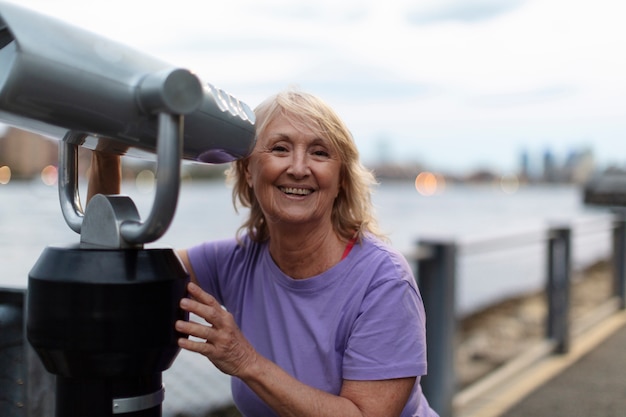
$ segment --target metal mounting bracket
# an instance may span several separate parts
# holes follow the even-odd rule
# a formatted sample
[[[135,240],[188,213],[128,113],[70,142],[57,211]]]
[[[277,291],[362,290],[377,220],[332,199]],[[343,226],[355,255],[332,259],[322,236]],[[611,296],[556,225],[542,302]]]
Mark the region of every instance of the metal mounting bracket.
[[[151,210],[146,220],[142,222],[133,201],[127,196],[94,196],[84,211],[82,207],[78,187],[78,143],[87,135],[77,132],[69,132],[60,144],[59,151],[59,195],[62,211],[67,224],[73,230],[81,235],[81,248],[124,248],[141,247],[145,244],[159,239],[167,230],[174,216],[177,204],[180,185],[180,172],[183,144],[183,116],[161,112],[158,116],[156,192]]]

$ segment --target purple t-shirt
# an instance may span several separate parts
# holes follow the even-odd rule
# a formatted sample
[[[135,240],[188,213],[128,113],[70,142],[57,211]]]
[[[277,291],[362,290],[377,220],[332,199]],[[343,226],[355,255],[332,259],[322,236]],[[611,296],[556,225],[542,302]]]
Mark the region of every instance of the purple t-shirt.
[[[426,375],[425,316],[422,301],[410,268],[402,255],[384,243],[367,235],[360,244],[356,244],[346,258],[322,274],[303,280],[294,280],[281,271],[270,256],[267,242],[255,243],[244,237],[242,246],[234,239],[203,243],[188,250],[190,262],[202,288],[216,297],[234,317],[241,330],[257,351],[277,364],[288,373],[303,383],[335,395],[339,394],[343,380],[378,380]],[[232,378],[233,399],[244,416],[276,416],[240,379]],[[401,416],[434,416],[417,383]]]

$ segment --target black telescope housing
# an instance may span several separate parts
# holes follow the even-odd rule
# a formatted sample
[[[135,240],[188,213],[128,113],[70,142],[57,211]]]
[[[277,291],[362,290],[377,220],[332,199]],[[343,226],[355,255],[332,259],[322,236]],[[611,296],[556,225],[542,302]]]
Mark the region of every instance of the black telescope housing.
[[[59,140],[59,193],[62,211],[69,226],[81,236],[80,243],[66,247],[47,247],[29,273],[26,336],[48,371],[56,376],[56,417],[159,417],[165,394],[161,373],[169,368],[179,352],[174,322],[189,318],[179,307],[179,300],[185,296],[189,277],[173,249],[144,249],[143,244],[156,240],[165,232],[174,214],[179,187],[181,159],[210,163],[228,162],[247,156],[254,145],[254,114],[246,104],[207,83],[203,83],[191,71],[175,67],[79,28],[4,1],[0,1],[0,121]],[[157,178],[155,203],[147,221],[143,222],[129,197],[95,195],[83,212],[78,194],[77,146],[124,155],[157,156]]]
[[[174,331],[175,320],[187,320],[187,316],[178,306],[179,300],[185,296],[188,277],[173,251],[165,249],[139,250],[86,250],[78,248],[58,248],[50,246],[46,248],[29,274],[27,331],[28,338],[48,371],[56,375],[56,413],[57,417],[76,416],[98,417],[115,415],[145,417],[160,416],[164,392],[162,385],[162,372],[169,368],[178,353],[177,338],[183,336]]]

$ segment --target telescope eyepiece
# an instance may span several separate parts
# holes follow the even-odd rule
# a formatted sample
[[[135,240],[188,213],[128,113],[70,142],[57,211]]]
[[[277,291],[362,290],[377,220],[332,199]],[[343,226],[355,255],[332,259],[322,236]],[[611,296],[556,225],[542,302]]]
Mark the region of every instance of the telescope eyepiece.
[[[154,114],[162,112],[173,114],[184,115],[191,113],[199,108],[203,99],[203,94],[201,82],[194,74],[187,70],[183,69],[168,69],[145,76],[141,81],[137,89],[137,99],[140,109],[147,114]]]

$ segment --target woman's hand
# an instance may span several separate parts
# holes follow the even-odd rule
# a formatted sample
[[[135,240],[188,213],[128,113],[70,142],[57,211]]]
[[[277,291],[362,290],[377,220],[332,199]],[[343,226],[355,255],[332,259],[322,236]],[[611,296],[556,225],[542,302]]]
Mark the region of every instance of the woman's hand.
[[[181,300],[180,307],[205,319],[211,325],[205,325],[193,322],[177,321],[175,327],[177,331],[203,340],[197,341],[182,338],[177,342],[181,348],[200,353],[208,358],[222,372],[240,378],[265,402],[280,416],[289,417],[314,417],[325,416],[362,417],[366,416],[381,417],[399,416],[416,382],[416,377],[375,381],[344,381],[341,392],[339,396],[318,390],[299,381],[289,375],[274,363],[261,356],[244,337],[230,313],[224,310],[216,300],[194,283],[188,283],[188,290],[193,299],[186,298]]]
[[[250,372],[250,368],[256,361],[257,353],[241,332],[234,320],[233,316],[222,308],[215,298],[204,291],[197,285],[193,283],[188,283],[188,291],[192,298],[185,298],[181,300],[180,305],[182,309],[203,318],[209,325],[193,322],[177,321],[175,327],[177,331],[203,340],[196,341],[185,338],[180,338],[178,344],[181,348],[199,353],[205,356],[220,370],[229,375],[241,377],[245,372]]]

